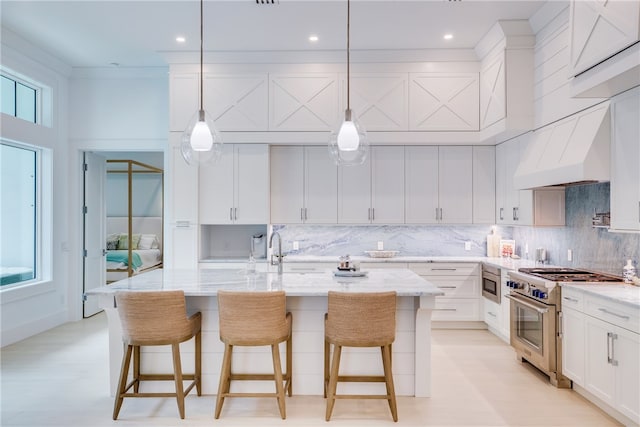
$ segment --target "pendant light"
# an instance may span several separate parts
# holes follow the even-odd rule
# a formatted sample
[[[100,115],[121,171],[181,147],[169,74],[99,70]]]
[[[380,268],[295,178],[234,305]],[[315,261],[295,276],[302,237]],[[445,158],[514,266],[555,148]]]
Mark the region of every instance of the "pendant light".
[[[344,120],[336,130],[331,133],[329,143],[329,151],[336,164],[345,166],[354,165],[360,165],[365,162],[369,145],[365,129],[357,120],[355,115],[350,108],[350,0],[347,0],[347,102]]]
[[[181,149],[181,153],[184,159],[188,164],[193,165],[201,163],[212,163],[218,160],[222,153],[222,140],[219,132],[216,128],[213,120],[209,114],[203,109],[203,0],[200,0],[200,78],[199,109],[189,122],[187,128],[182,134]]]

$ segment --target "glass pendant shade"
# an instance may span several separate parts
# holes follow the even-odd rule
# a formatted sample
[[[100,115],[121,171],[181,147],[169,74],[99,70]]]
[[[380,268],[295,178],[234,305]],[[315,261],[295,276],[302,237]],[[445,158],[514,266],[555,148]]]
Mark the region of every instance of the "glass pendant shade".
[[[346,110],[345,115],[345,119],[334,132],[331,133],[329,143],[329,152],[334,161],[338,165],[342,165],[346,166],[355,165],[360,165],[365,162],[369,146],[367,135],[364,127],[360,124],[355,116],[350,110]]]
[[[216,128],[213,120],[206,111],[200,109],[192,118],[182,135],[181,146],[181,153],[185,161],[190,165],[194,165],[204,163],[214,163],[219,159],[222,153],[222,139],[219,132]]]

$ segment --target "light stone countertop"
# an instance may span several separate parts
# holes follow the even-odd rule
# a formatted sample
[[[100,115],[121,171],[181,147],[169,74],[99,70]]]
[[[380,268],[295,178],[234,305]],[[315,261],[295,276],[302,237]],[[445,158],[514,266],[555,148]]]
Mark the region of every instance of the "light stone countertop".
[[[624,304],[640,310],[640,287],[629,284],[589,284],[567,283],[561,283],[561,286],[577,290],[586,294],[590,294]]]
[[[328,291],[361,292],[374,292],[395,290],[399,296],[439,296],[445,294],[434,285],[406,268],[370,269],[366,277],[335,277],[331,268],[310,273],[286,272],[280,276],[274,272],[249,274],[243,269],[202,269],[193,270],[158,269],[122,280],[88,291],[87,295],[111,294],[119,290],[139,290],[143,291],[162,290],[184,290],[186,296],[215,296],[218,290],[234,290],[261,291],[284,290],[288,296],[326,296]]]

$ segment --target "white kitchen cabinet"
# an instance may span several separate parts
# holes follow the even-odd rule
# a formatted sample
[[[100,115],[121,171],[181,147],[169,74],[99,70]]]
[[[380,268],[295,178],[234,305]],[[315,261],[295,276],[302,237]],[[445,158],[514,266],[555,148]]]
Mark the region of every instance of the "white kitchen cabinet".
[[[565,187],[552,187],[533,190],[519,190],[514,187],[513,179],[521,157],[527,147],[531,134],[527,133],[496,146],[496,223],[506,225],[551,226],[560,226],[565,224]]]
[[[473,222],[473,152],[472,147],[455,146],[450,147],[408,146],[405,150],[405,176],[406,188],[405,199],[406,223],[429,224],[436,223],[459,224],[468,224]]]
[[[203,101],[205,108],[215,122],[217,127],[221,131],[267,131],[268,125],[268,81],[266,73],[252,74],[235,73],[230,75],[205,73],[203,77]],[[170,76],[170,131],[183,131],[199,107],[199,94],[200,74],[196,72],[173,72]]]
[[[479,73],[409,73],[409,130],[420,131],[479,131]]]
[[[481,295],[480,267],[478,263],[447,263],[432,262],[428,263],[410,263],[407,267],[417,274],[436,285],[445,295],[436,297],[435,307],[432,316],[433,322],[467,322],[457,324],[471,327],[475,324],[478,328],[483,322],[484,316],[483,299]],[[456,325],[450,323],[441,325]]]
[[[406,223],[411,224],[433,224],[437,223],[439,203],[438,196],[439,192],[438,179],[438,146],[406,146],[405,151],[405,213]]]
[[[588,0],[572,0],[570,8],[570,61],[569,65],[572,77],[607,59],[640,39],[640,5],[637,1],[615,0],[606,1]]]
[[[502,312],[501,305],[496,303],[495,302],[485,298],[483,298],[484,310],[483,312],[484,316],[484,321],[487,325],[490,330],[501,331],[503,322],[502,317]]]
[[[473,220],[473,178],[472,173],[473,169],[472,148],[461,146],[440,146],[439,151],[439,222],[449,224],[471,224]]]
[[[350,104],[352,109],[357,115],[360,122],[367,131],[408,131],[408,73],[352,73],[350,84]],[[344,111],[347,107],[346,96],[346,74],[342,74],[341,79],[341,102],[340,111]]]
[[[345,224],[364,224],[368,223],[397,224],[404,223],[404,147],[376,146],[370,148],[370,153],[363,165],[338,167],[338,223]]]
[[[179,148],[181,133],[171,133],[170,138],[171,147],[169,163],[170,176],[168,190],[168,197],[171,201],[167,219],[169,230],[169,234],[165,240],[165,251],[164,264],[166,268],[195,268],[197,260],[197,252],[198,234],[197,230],[198,194],[197,180],[198,176],[198,168],[188,165],[183,159]]]
[[[201,165],[199,169],[199,223],[204,224],[265,224],[269,222],[268,208],[269,204],[269,157],[268,146],[263,144],[224,144],[222,157],[213,165]]]
[[[610,190],[611,194],[611,231],[617,230],[622,231],[640,231],[640,166],[640,106],[640,87],[613,98],[611,110],[612,117],[611,174]]]
[[[335,224],[337,220],[337,167],[330,157],[326,146],[271,146],[270,159],[271,188],[270,195],[271,223],[278,224],[298,224],[302,223],[317,224]]]
[[[608,406],[605,410],[624,423],[628,423],[619,414],[637,424],[640,420],[640,342],[640,309],[576,289],[563,287],[562,329],[563,351],[563,373],[587,392],[586,396],[589,400],[593,396]]]
[[[584,377],[585,373],[585,333],[584,314],[578,311],[563,305],[562,312],[562,374],[569,378],[577,384],[584,387],[585,383]]]
[[[496,189],[495,146],[473,146],[473,163],[472,167],[473,171],[472,188],[473,195],[472,208],[472,216],[474,224],[495,224],[495,203]]]
[[[274,73],[269,75],[269,131],[331,131],[337,124],[339,119],[338,106],[338,75],[334,73],[290,73],[282,74]]]

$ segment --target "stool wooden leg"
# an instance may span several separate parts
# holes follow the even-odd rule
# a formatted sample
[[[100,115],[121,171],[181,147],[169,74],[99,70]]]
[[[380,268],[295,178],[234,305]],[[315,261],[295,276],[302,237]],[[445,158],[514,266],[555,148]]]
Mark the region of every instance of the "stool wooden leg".
[[[333,360],[331,366],[331,370],[330,377],[327,394],[326,421],[329,421],[330,419],[335,402],[335,396],[337,388],[340,361],[342,346],[338,345],[334,345],[334,349]]]
[[[134,389],[134,393],[138,393],[140,384],[140,356],[141,358],[140,351],[140,346],[133,346],[133,369]]]
[[[132,352],[132,346],[128,344],[122,359],[121,371],[114,405],[113,416],[113,420],[116,420],[117,418],[123,402],[123,398],[125,391],[127,383],[129,369]]]
[[[280,354],[279,351],[279,344],[272,344],[271,346],[275,380],[277,399],[280,412],[282,419],[286,419],[285,397],[285,393],[282,374]]]
[[[330,346],[329,342],[325,338],[324,345],[324,384],[323,388],[324,392],[324,398],[327,398],[327,391],[329,383],[330,375],[330,365],[329,361],[330,355]]]
[[[386,388],[388,397],[388,401],[391,412],[394,422],[397,422],[398,418],[395,392],[393,380],[391,360],[391,356],[392,350],[391,345],[381,346]]]
[[[293,378],[292,373],[292,339],[291,334],[286,342],[286,371],[288,382],[288,389],[287,389],[289,397],[293,396],[292,395],[292,382]]]
[[[181,420],[185,418],[184,391],[182,372],[179,344],[175,342],[172,346],[172,350],[174,370],[175,387],[176,391],[176,397],[180,416]]]
[[[202,395],[201,385],[202,381],[202,377],[201,373],[202,371],[201,364],[202,366],[201,355],[201,333],[202,332],[198,331],[195,337],[195,367],[196,387],[197,395],[200,396]]]
[[[220,415],[225,396],[228,392],[230,388],[230,376],[231,366],[232,346],[228,344],[225,344],[225,348],[221,370],[218,391],[216,401],[216,405],[214,417],[218,419]]]

